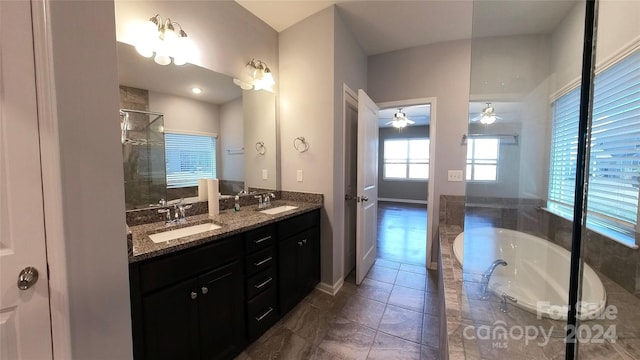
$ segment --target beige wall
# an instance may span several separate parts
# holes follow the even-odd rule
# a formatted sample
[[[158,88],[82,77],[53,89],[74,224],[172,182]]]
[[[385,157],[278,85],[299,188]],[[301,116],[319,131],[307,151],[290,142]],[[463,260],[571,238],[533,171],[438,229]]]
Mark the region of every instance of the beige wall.
[[[119,105],[115,31],[113,17],[113,3],[106,1],[50,1],[50,25],[52,29],[52,42],[61,164],[62,198],[68,289],[52,289],[51,298],[69,296],[69,309],[51,309],[64,314],[69,313],[72,359],[132,359],[132,345],[129,295],[122,157],[118,116]]]
[[[245,154],[229,154],[228,149],[239,149],[244,147],[243,103],[242,97],[224,104],[220,106],[220,126],[218,142],[218,150],[220,162],[218,169],[218,178],[226,180],[244,181],[245,177],[244,172],[244,162]],[[251,150],[245,148],[245,152]]]
[[[640,2],[632,0],[604,0],[599,2],[598,25],[596,43],[596,67],[600,66],[618,52],[631,44],[640,42]],[[567,17],[552,34],[552,80],[551,85],[553,93],[573,83],[579,79],[581,70],[584,27],[584,4],[580,2],[573,9]]]
[[[279,188],[276,163],[278,148],[276,126],[276,99],[273,93],[266,91],[244,90],[243,95],[243,132],[245,148],[244,165],[244,174],[245,188],[258,188],[275,190]],[[264,142],[264,154],[259,154],[256,148],[256,142]],[[262,176],[265,169],[267,173],[266,179]]]
[[[431,97],[437,98],[436,119],[437,125],[430,135],[431,140],[436,142],[436,149],[432,157],[435,161],[435,170],[430,179],[434,184],[434,200],[433,209],[434,225],[431,234],[435,235],[438,227],[439,199],[441,195],[465,195],[465,182],[447,182],[447,170],[464,170],[466,161],[466,147],[461,145],[461,136],[467,132],[471,49],[469,40],[440,43],[397,51],[369,57],[368,70],[368,92],[375,102],[384,102]],[[431,251],[432,261],[437,250],[435,246]]]
[[[149,91],[149,111],[156,112],[164,114],[164,125],[165,129],[213,134],[217,134],[220,129],[220,107],[214,104],[157,92]]]

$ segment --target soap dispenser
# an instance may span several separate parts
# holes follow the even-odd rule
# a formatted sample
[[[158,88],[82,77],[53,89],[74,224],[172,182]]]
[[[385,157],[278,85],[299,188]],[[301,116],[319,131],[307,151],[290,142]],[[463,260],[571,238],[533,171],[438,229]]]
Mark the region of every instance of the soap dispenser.
[[[234,209],[236,212],[241,210],[240,209],[239,197],[237,194],[235,197],[235,202]]]

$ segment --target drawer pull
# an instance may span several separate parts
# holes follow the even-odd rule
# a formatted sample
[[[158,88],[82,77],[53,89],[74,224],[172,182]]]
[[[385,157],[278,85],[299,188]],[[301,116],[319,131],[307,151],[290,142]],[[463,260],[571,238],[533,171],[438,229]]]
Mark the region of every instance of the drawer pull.
[[[273,259],[271,256],[263,260],[256,263],[254,263],[254,266],[258,267],[264,265],[264,264],[269,262]]]
[[[262,315],[255,318],[259,323],[261,321],[270,314],[273,310],[272,306],[271,308],[270,306],[269,309],[263,314]]]
[[[206,287],[202,287],[201,290],[203,295],[208,293],[209,289]]]
[[[254,285],[255,288],[258,289],[259,289],[265,286],[271,282],[272,282],[273,279],[270,276],[269,278],[259,284]]]
[[[191,292],[190,295],[192,300],[195,300],[197,298],[198,294],[195,292]]]
[[[307,239],[303,239],[302,241],[298,241],[298,245],[301,246],[305,245],[307,243]]]
[[[268,240],[271,239],[271,236],[267,236],[265,237],[260,239],[254,240],[254,244],[258,244]]]

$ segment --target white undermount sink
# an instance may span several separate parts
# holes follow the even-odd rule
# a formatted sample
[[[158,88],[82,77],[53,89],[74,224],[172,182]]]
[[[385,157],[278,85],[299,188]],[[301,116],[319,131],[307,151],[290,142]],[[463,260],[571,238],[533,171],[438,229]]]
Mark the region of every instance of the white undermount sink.
[[[155,243],[160,243],[172,240],[205,232],[214,230],[222,228],[221,226],[213,223],[205,223],[197,225],[190,226],[168,231],[166,231],[149,235],[149,238]]]
[[[298,208],[297,206],[285,205],[281,206],[280,206],[260,211],[258,212],[262,213],[272,215],[278,214],[287,211],[293,210]]]

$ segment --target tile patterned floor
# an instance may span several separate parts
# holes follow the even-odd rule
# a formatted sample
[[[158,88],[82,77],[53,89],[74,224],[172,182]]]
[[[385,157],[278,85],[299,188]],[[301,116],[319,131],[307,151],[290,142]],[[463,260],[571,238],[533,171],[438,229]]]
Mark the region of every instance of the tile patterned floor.
[[[355,285],[353,276],[348,277],[342,288],[335,297],[315,290],[259,339],[249,346],[236,360],[291,359],[341,359],[422,360],[439,359],[439,314],[437,298],[437,273],[419,266],[379,259],[360,286]]]

